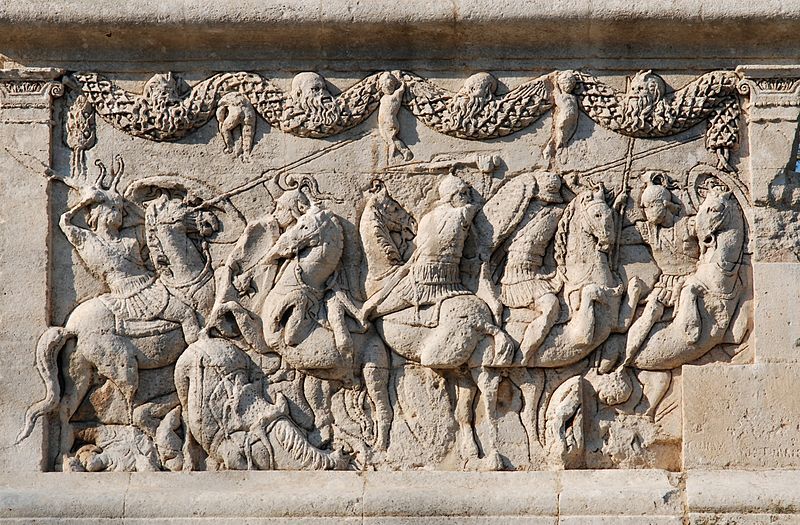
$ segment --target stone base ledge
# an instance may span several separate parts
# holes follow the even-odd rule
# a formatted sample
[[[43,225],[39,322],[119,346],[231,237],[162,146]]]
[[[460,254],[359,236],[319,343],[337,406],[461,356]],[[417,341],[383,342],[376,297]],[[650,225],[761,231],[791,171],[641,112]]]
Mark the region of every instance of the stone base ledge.
[[[129,523],[187,522],[242,523],[452,523],[605,524],[760,523],[800,523],[800,471],[692,471],[681,474],[656,470],[616,471],[517,472],[505,473],[410,472],[225,472],[126,474],[7,473],[0,475],[0,523],[101,523],[110,521]]]

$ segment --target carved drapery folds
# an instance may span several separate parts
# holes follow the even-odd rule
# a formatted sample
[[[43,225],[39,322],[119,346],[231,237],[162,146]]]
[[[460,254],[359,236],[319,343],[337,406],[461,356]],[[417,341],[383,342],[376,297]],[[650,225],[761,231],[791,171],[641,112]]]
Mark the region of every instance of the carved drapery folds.
[[[69,173],[53,174],[73,195],[58,224],[65,242],[105,292],[76,305],[63,324],[44,331],[35,350],[48,395],[29,409],[20,438],[25,440],[36,422],[49,414],[60,429],[51,458],[56,469],[99,470],[426,468],[474,469],[674,466],[661,450],[674,450],[679,439],[664,420],[675,422],[681,366],[745,356],[750,328],[751,297],[746,213],[751,200],[730,156],[739,139],[740,77],[734,72],[710,71],[671,93],[659,76],[647,70],[634,75],[622,93],[586,73],[567,69],[526,81],[505,92],[490,73],[472,74],[455,93],[408,71],[373,73],[339,93],[317,72],[295,74],[288,92],[256,73],[221,73],[190,86],[171,73],[154,75],[137,95],[96,73],[72,73],[63,136],[72,155]],[[216,180],[201,173],[127,176],[120,158],[90,176],[87,159],[98,140],[95,117],[134,137],[161,142],[185,139],[215,118],[225,151],[245,155],[253,149],[259,119],[298,138],[330,138],[363,124],[376,111],[378,134],[388,147],[386,165],[313,174],[298,169],[363,139],[364,133],[334,142],[256,178]],[[452,142],[496,140],[524,130],[553,109],[552,137],[524,157],[532,159],[524,169],[510,170],[503,140],[497,150],[434,151],[407,140],[397,115],[402,110]],[[558,152],[569,147],[582,116],[628,140],[627,156],[608,163],[567,169]],[[633,139],[658,141],[704,123],[708,159],[686,163],[687,140],[675,140],[635,154]],[[654,151],[676,165],[646,166]],[[240,211],[241,195],[263,200]]]

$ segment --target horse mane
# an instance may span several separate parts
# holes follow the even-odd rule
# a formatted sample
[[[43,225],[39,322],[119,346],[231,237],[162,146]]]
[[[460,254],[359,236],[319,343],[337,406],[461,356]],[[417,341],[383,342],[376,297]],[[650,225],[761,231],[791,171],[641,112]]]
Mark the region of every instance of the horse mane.
[[[369,223],[370,232],[374,238],[377,246],[387,259],[393,265],[401,265],[403,262],[399,247],[394,242],[385,221],[380,219],[383,219],[374,199],[370,199],[362,216],[362,221],[367,220]]]
[[[557,267],[557,271],[559,275],[563,276],[565,271],[566,261],[567,242],[568,240],[570,223],[575,213],[579,200],[584,193],[581,193],[571,200],[565,208],[561,218],[559,222],[555,238],[555,251],[554,255]]]

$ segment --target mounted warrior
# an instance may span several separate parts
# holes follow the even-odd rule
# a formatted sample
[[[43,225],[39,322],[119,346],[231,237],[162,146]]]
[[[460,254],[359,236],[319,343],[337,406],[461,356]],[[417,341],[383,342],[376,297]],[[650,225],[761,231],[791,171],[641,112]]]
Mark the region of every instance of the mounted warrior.
[[[545,266],[546,253],[553,240],[565,208],[564,200],[561,194],[561,178],[555,173],[547,171],[535,171],[521,174],[506,184],[486,203],[475,224],[482,232],[481,258],[484,262],[481,277],[481,294],[492,307],[496,319],[503,319],[512,336],[517,335],[522,355],[521,364],[526,365],[560,315],[560,303],[556,294],[561,290],[561,284],[555,272],[548,272]],[[512,330],[515,324],[525,324],[524,330]]]
[[[91,275],[100,280],[109,291],[81,303],[71,312],[64,327],[52,326],[38,340],[35,358],[46,387],[45,398],[31,406],[25,415],[25,425],[17,440],[21,440],[29,435],[36,420],[43,415],[59,409],[61,434],[60,450],[65,468],[72,468],[70,455],[75,436],[71,421],[93,384],[94,370],[122,393],[127,411],[107,415],[117,424],[135,425],[153,438],[159,418],[177,405],[177,399],[163,399],[155,405],[138,396],[140,370],[161,368],[173,364],[189,343],[196,341],[200,330],[197,315],[207,311],[203,300],[206,288],[212,285],[209,256],[196,246],[190,236],[208,237],[215,232],[211,212],[191,213],[183,201],[162,196],[149,203],[144,214],[146,234],[152,266],[142,257],[142,244],[132,228],[124,227],[126,201],[116,189],[123,168],[119,159],[110,185],[103,186],[104,169],[95,186],[82,187],[68,179],[63,180],[80,194],[80,201],[60,217],[60,227]],[[84,214],[86,226],[73,223],[78,214]],[[77,340],[73,346],[65,344],[71,339]]]
[[[379,293],[372,296],[365,304],[362,311],[362,320],[380,317],[412,307],[436,305],[448,298],[472,293],[462,285],[460,265],[467,236],[473,218],[478,208],[471,202],[469,186],[456,176],[446,175],[438,185],[439,199],[433,209],[420,219],[416,240],[416,247],[411,257]]]
[[[623,230],[620,244],[644,244],[648,246],[654,260],[660,271],[658,279],[647,298],[644,310],[639,318],[632,324],[627,336],[625,364],[630,364],[654,325],[660,321],[669,321],[674,313],[665,318],[665,311],[677,309],[679,296],[686,278],[695,272],[700,254],[694,219],[681,213],[681,206],[666,185],[665,173],[649,171],[644,174],[648,182],[641,196],[641,205],[646,221],[638,221]]]

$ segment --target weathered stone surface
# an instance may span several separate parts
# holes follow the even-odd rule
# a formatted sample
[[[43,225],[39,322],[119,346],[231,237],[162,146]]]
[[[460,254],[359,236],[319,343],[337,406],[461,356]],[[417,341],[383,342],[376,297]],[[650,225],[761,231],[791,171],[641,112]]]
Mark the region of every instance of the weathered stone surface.
[[[5,523],[55,523],[60,519],[84,523],[107,522],[117,519],[133,523],[213,522],[218,523],[310,523],[533,523],[537,524],[620,523],[628,524],[797,523],[800,494],[797,471],[746,471],[730,470],[692,470],[680,476],[662,471],[595,471],[548,473],[496,473],[490,474],[433,472],[405,473],[273,473],[107,474],[102,477],[76,474],[33,473],[20,476],[3,475],[0,484],[0,519]],[[482,477],[492,483],[477,483]]]
[[[729,470],[727,471],[697,471],[688,476],[686,482],[686,498],[692,524],[719,523],[733,523],[746,525],[765,523],[792,524],[800,522],[800,491],[798,491],[798,472],[777,470],[757,472],[752,471],[748,472]]]
[[[800,464],[800,432],[797,421],[800,414],[800,397],[795,386],[798,369],[796,365],[759,363],[754,365],[699,367],[685,367],[683,374],[683,394],[694,399],[703,399],[702,403],[684,406],[684,431],[683,460],[685,469],[722,468],[792,468]]]
[[[800,358],[800,319],[797,314],[797,306],[800,295],[800,263],[754,263],[753,274],[756,296],[754,305],[756,329],[754,335],[756,361],[767,363],[796,363]]]
[[[701,469],[788,469],[800,467],[800,402],[794,382],[800,346],[800,174],[796,171],[800,109],[800,7],[788,2],[657,3],[435,2],[165,2],[132,6],[54,1],[0,6],[0,322],[0,468],[2,521],[57,520],[360,523],[727,523],[790,522],[796,518],[793,487],[774,491],[768,474],[741,472],[731,477]],[[749,499],[733,495],[748,483],[755,488]],[[793,472],[783,472],[775,483],[791,484]]]

